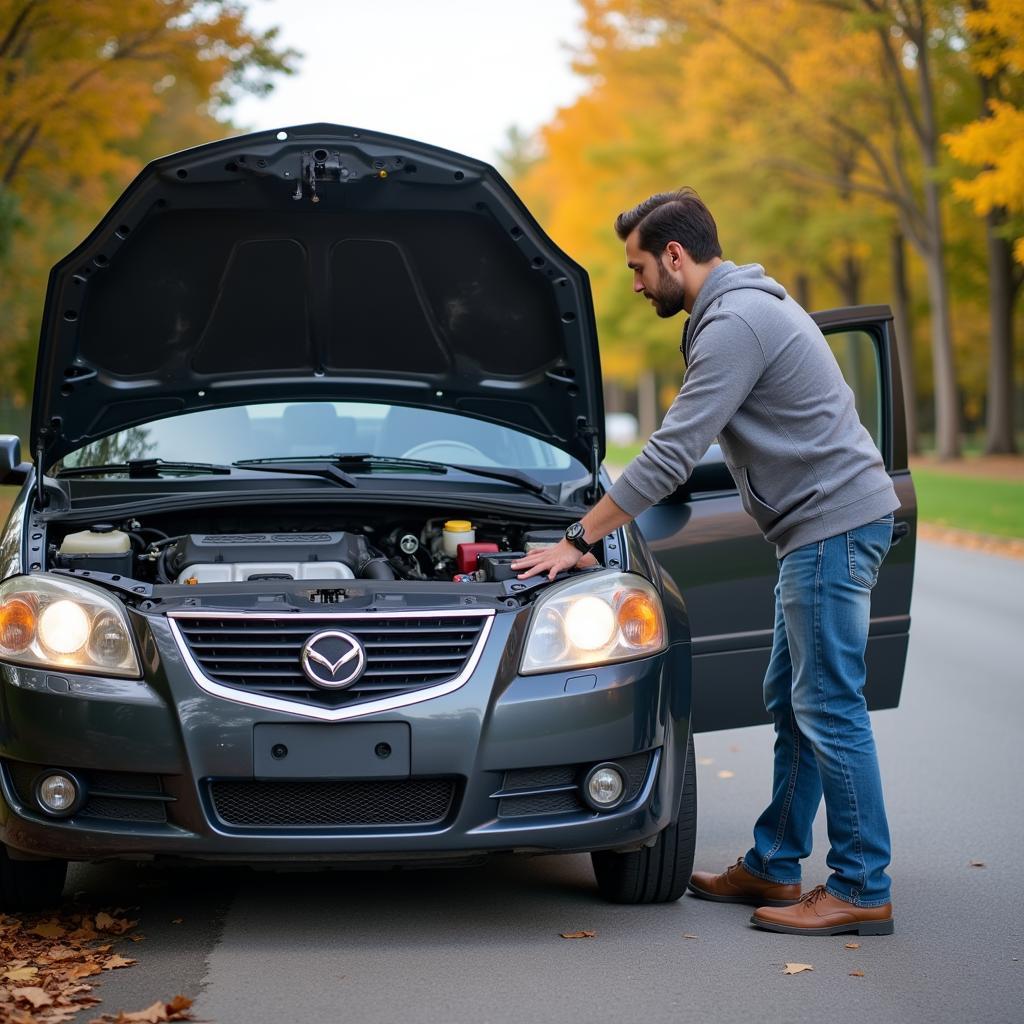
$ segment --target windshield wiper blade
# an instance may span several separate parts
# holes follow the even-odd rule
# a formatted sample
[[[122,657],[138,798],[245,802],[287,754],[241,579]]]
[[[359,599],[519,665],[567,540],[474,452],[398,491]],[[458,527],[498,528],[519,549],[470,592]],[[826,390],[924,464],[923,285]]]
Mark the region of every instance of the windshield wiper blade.
[[[309,456],[298,459],[283,459],[273,458],[244,460],[234,463],[235,466],[271,469],[277,466],[302,467],[307,472],[316,472],[312,467],[326,468],[333,467],[339,472],[344,472],[341,467],[368,469],[380,468],[406,469],[443,474],[451,470],[515,484],[537,495],[549,504],[557,504],[557,500],[545,491],[544,485],[524,472],[513,469],[503,469],[470,465],[411,459],[394,456],[382,456],[358,453],[324,456]]]
[[[466,473],[517,484],[540,497],[550,504],[557,504],[556,500],[545,490],[544,485],[534,478],[522,471],[511,469],[496,469],[492,468],[458,464],[447,464],[453,469]]]
[[[233,463],[233,467],[295,475],[314,476],[330,480],[349,488],[359,487],[356,479],[339,467],[333,458],[314,457],[307,459],[280,459],[274,458],[239,460]]]
[[[399,457],[366,455],[362,454],[352,455],[347,454],[334,457],[337,464],[348,465],[374,466],[419,469],[434,472],[446,472],[450,469],[465,473],[517,484],[551,502],[556,503],[547,493],[540,482],[520,470],[422,460],[407,459]]]
[[[208,463],[177,461],[167,461],[156,458],[129,460],[124,462],[95,465],[70,466],[62,468],[55,476],[60,477],[68,477],[102,475],[116,473],[125,473],[130,479],[155,479],[165,474],[202,474],[231,475],[232,466]]]

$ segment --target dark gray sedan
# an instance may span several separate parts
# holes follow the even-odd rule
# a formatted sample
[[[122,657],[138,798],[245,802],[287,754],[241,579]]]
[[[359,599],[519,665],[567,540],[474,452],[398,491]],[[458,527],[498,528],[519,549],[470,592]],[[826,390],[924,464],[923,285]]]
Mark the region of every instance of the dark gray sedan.
[[[631,904],[678,899],[691,872],[696,812],[692,732],[766,721],[759,689],[771,642],[774,550],[761,539],[714,448],[682,490],[600,544],[593,565],[555,580],[518,581],[508,565],[518,554],[555,542],[607,486],[598,344],[586,273],[556,248],[492,167],[418,142],[327,124],[226,139],[148,165],[87,240],[53,269],[44,310],[30,443],[32,462],[21,462],[19,438],[0,438],[0,480],[23,485],[0,542],[0,910],[57,900],[69,860],[170,857],[255,863],[469,862],[492,852],[592,852],[598,887],[607,898]],[[876,589],[868,653],[871,707],[897,704],[907,645],[915,515],[890,314],[883,306],[835,311],[818,316],[903,498],[893,549]]]

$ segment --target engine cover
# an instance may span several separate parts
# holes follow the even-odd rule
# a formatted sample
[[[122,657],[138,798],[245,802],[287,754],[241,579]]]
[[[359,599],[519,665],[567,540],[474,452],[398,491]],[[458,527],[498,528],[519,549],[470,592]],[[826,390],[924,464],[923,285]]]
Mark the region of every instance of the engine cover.
[[[350,579],[355,577],[355,570],[370,557],[365,540],[361,536],[344,532],[305,533],[188,534],[169,547],[166,563],[169,575],[181,582],[191,578],[199,582],[234,582],[263,579]]]

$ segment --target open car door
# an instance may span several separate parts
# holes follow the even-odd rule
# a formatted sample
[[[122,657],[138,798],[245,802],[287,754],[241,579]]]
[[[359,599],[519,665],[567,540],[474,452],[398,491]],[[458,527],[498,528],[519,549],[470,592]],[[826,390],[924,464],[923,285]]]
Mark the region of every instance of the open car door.
[[[743,510],[737,490],[715,445],[685,484],[673,495],[641,515],[637,521],[655,556],[676,582],[686,599],[693,644],[693,729],[701,732],[763,723],[770,720],[763,703],[762,682],[770,656],[774,617],[774,588],[778,572],[774,547],[765,541],[753,520]],[[870,709],[894,707],[899,703],[908,643],[916,532],[917,504],[908,466],[904,406],[891,312],[888,306],[861,306],[826,311],[814,314],[854,394],[860,419],[879,447],[902,504],[895,517],[893,546],[883,564],[872,598],[865,695]]]

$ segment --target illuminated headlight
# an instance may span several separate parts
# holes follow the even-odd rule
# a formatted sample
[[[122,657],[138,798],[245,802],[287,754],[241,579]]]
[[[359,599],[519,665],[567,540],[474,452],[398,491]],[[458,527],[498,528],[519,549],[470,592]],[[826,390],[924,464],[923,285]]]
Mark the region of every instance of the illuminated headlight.
[[[28,666],[128,677],[139,677],[141,672],[124,609],[113,597],[89,585],[43,576],[19,576],[0,583],[0,659]]]
[[[595,665],[647,656],[663,649],[666,641],[666,627],[661,601],[653,586],[635,573],[589,575],[545,593],[535,608],[520,672],[526,674]]]

